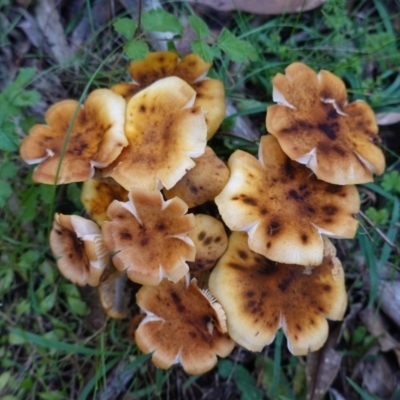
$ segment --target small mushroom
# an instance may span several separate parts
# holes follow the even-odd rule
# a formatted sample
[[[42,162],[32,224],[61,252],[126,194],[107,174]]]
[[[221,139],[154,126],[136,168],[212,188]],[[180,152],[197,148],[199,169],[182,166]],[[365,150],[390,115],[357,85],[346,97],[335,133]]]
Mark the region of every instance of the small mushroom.
[[[279,104],[268,107],[266,120],[267,130],[277,138],[284,152],[292,159],[304,164],[312,170],[319,179],[335,184],[357,184],[373,181],[373,173],[382,174],[385,167],[385,160],[382,150],[373,143],[379,142],[378,129],[373,111],[364,101],[356,101],[348,104],[345,85],[342,80],[326,70],[321,70],[318,75],[309,67],[301,63],[296,62],[286,68],[286,75],[278,74],[273,78],[273,99]]]
[[[244,151],[238,150],[232,154],[228,162],[231,174],[228,184],[215,200],[223,220],[230,229],[236,231],[247,231],[249,238],[249,245],[252,250],[276,262],[314,266],[321,264],[323,255],[323,243],[321,235],[340,238],[350,238],[355,235],[358,223],[354,216],[359,210],[360,202],[358,192],[355,186],[351,185],[342,186],[334,185],[319,180],[304,166],[290,159],[284,154],[275,138],[270,135],[261,137],[259,152],[259,160]]]
[[[88,96],[84,106],[80,106],[76,100],[65,100],[57,103],[50,107],[46,113],[45,117],[47,125],[37,124],[32,127],[28,135],[23,139],[20,149],[20,156],[29,164],[41,163],[35,168],[33,175],[33,181],[49,184],[54,184],[59,164],[61,163],[57,184],[85,181],[94,175],[95,167],[104,168],[114,161],[128,143],[124,133],[125,113],[126,104],[124,98],[108,89],[97,89]],[[67,133],[70,133],[63,158],[61,156]]]
[[[224,226],[220,221],[213,217],[205,214],[195,214],[195,227],[188,235],[192,240],[196,248],[196,257],[194,262],[188,262],[189,268],[191,273],[197,273],[212,269],[225,251],[228,244],[228,240]]]
[[[160,189],[164,186],[168,189],[175,185],[184,174],[195,165],[192,159],[201,156],[205,151],[207,129],[202,109],[198,106],[193,106],[196,94],[194,90],[184,81],[176,77],[170,77],[157,81],[130,99],[127,105],[125,131],[129,144],[111,166],[107,169],[107,173],[126,189],[128,190],[132,187],[139,187],[149,190]]]
[[[82,184],[81,199],[86,211],[92,220],[93,219],[100,227],[107,218],[107,209],[113,200],[126,201],[128,198],[128,191],[113,180],[106,182],[99,181],[95,179],[89,179]]]
[[[145,353],[153,352],[152,361],[157,367],[166,369],[175,364],[180,363],[187,374],[202,374],[212,369],[217,364],[217,356],[224,357],[228,356],[234,347],[234,343],[226,333],[226,324],[224,312],[221,307],[208,292],[202,291],[198,288],[195,280],[190,280],[187,275],[175,284],[167,280],[163,280],[158,286],[143,286],[137,294],[137,303],[146,314],[146,316],[137,329],[135,335],[135,341],[140,350]]]
[[[87,284],[91,286],[98,286],[100,278],[109,261],[109,253],[103,243],[100,229],[94,222],[79,216],[73,215],[65,215],[56,213],[54,217],[53,227],[50,234],[50,245],[53,253],[57,258],[57,265],[59,270],[63,276],[78,285],[83,286]]]
[[[305,355],[309,351],[315,351],[321,348],[327,339],[328,325],[326,318],[333,320],[342,320],[347,304],[347,299],[344,281],[344,272],[339,259],[335,257],[337,249],[324,237],[324,255],[321,265],[313,268],[276,263],[250,250],[247,244],[246,234],[242,232],[235,232],[230,236],[228,249],[211,273],[209,283],[209,289],[225,310],[229,335],[240,345],[251,351],[261,351],[263,347],[272,342],[278,329],[282,327],[288,341],[288,347],[293,355]]]
[[[114,200],[109,207],[107,213],[110,220],[103,223],[102,228],[104,241],[109,250],[116,253],[112,259],[115,266],[119,271],[127,271],[128,278],[135,282],[146,285],[158,285],[164,277],[176,282],[188,273],[188,266],[186,261],[194,261],[196,251],[192,241],[186,234],[195,227],[195,220],[193,214],[185,215],[188,206],[181,200],[176,198],[164,202],[160,191],[147,191],[139,189],[131,189],[128,202],[121,202]]]
[[[208,130],[207,139],[210,139],[215,133],[225,117],[225,91],[222,81],[205,77],[212,64],[204,62],[197,54],[187,54],[181,60],[176,53],[170,52],[154,52],[149,54],[143,61],[133,61],[129,69],[134,82],[132,83],[121,83],[114,85],[111,89],[124,97],[127,101],[134,95],[144,88],[161,79],[172,76],[178,77],[190,84],[197,94],[194,106],[201,106],[206,112],[206,121]]]
[[[213,150],[207,146],[204,154],[194,160],[195,166],[190,170],[169,190],[164,190],[165,198],[179,197],[188,204],[189,208],[204,204],[209,201],[213,201],[216,196],[220,193],[228,181],[229,177],[229,170],[222,160],[220,160]]]

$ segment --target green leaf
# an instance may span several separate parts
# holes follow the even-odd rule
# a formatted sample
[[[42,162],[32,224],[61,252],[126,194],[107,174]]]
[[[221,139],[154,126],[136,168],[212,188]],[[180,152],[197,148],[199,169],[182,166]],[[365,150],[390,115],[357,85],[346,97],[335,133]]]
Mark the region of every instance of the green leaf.
[[[229,376],[233,368],[233,362],[227,359],[220,359],[218,363],[218,373],[223,379],[227,379]]]
[[[133,40],[127,43],[126,42],[124,49],[126,54],[130,59],[135,60],[141,60],[145,58],[149,51],[149,47],[148,47],[147,43],[144,42],[139,40]]]
[[[20,107],[24,107],[26,106],[33,105],[39,102],[41,97],[39,92],[34,90],[30,91],[24,90],[19,93],[13,100],[13,104]]]
[[[137,28],[137,22],[134,20],[130,18],[119,18],[113,25],[115,31],[125,37],[128,41],[133,39],[135,33]]]
[[[8,199],[11,195],[12,193],[12,189],[11,185],[7,182],[3,180],[0,180],[0,208],[4,207],[5,206]]]
[[[383,180],[381,184],[382,188],[390,192],[396,192],[400,193],[400,175],[398,171],[393,171],[389,173],[387,173],[383,176]]]
[[[214,57],[214,55],[211,47],[207,44],[201,40],[194,40],[191,45],[191,48],[193,52],[197,54],[206,62],[212,62]]]
[[[14,162],[8,161],[1,165],[0,168],[0,177],[3,178],[12,178],[16,176],[18,171],[17,167]]]
[[[9,85],[6,87],[5,92],[7,92],[9,98],[10,97],[14,95],[15,95],[17,91],[22,90],[30,81],[35,75],[37,72],[35,68],[23,68],[21,69],[20,69],[17,76],[13,82]]]
[[[170,32],[176,34],[182,34],[183,30],[183,27],[178,18],[172,14],[167,12],[160,8],[156,8],[148,11],[142,14],[142,23],[143,29],[149,32],[153,31],[160,32]]]
[[[54,306],[56,298],[56,293],[54,292],[52,292],[41,300],[39,304],[40,311],[44,313],[46,313],[50,311]]]
[[[89,308],[87,307],[86,303],[79,298],[72,296],[68,296],[67,298],[67,302],[72,312],[73,313],[79,316],[84,316],[89,314],[90,312]]]
[[[201,39],[205,39],[210,33],[209,29],[206,23],[199,17],[195,15],[188,16],[188,20],[191,26],[196,33],[200,40]]]
[[[217,40],[217,44],[222,51],[234,62],[244,62],[248,59],[255,61],[258,58],[256,49],[248,42],[244,40],[239,39],[233,34],[228,30],[224,28],[221,33]]]
[[[11,122],[7,121],[5,122],[4,122],[0,128],[0,150],[11,152],[18,150],[19,144],[19,140],[17,135],[15,131],[15,124]]]

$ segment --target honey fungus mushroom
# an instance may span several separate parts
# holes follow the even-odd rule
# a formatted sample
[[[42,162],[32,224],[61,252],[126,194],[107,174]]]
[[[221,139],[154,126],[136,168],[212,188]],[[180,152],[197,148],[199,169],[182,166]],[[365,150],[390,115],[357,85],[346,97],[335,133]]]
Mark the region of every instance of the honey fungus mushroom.
[[[83,286],[87,284],[91,286],[98,286],[100,278],[109,261],[109,253],[104,245],[100,229],[94,222],[79,216],[73,215],[65,215],[56,213],[54,217],[53,227],[50,234],[50,245],[53,253],[57,258],[57,267],[63,276],[78,285]]]
[[[32,127],[28,135],[23,139],[20,149],[20,156],[29,164],[39,164],[35,169],[33,175],[33,181],[54,185],[59,164],[61,163],[57,184],[85,181],[93,176],[96,168],[104,168],[114,161],[128,143],[124,133],[125,113],[126,104],[124,98],[108,89],[98,89],[90,93],[83,107],[76,100],[66,100],[56,103],[47,110],[45,117],[47,125],[37,124]],[[65,139],[68,140],[62,159],[61,157]]]
[[[128,195],[129,199],[126,203],[114,200],[109,207],[107,213],[110,220],[103,223],[102,230],[104,242],[110,251],[115,253],[112,260],[116,268],[120,271],[126,270],[128,278],[137,283],[147,285],[158,285],[164,277],[176,282],[188,273],[187,261],[194,261],[196,251],[192,241],[186,234],[195,227],[195,220],[193,214],[186,214],[187,206],[182,200],[175,198],[164,202],[160,191],[147,191],[139,189],[132,189]]]
[[[209,270],[213,268],[226,249],[228,244],[228,238],[226,234],[224,226],[220,221],[213,217],[205,214],[195,214],[195,227],[188,235],[192,240],[196,248],[196,256],[195,261],[188,263],[191,274]]]
[[[333,320],[342,320],[347,304],[347,297],[344,282],[344,272],[340,262],[336,256],[336,248],[324,237],[324,255],[321,265],[311,268],[294,265],[276,263],[250,250],[247,244],[246,234],[242,232],[233,232],[229,239],[228,249],[211,273],[209,281],[209,289],[225,310],[229,335],[240,345],[251,351],[259,351],[272,342],[278,329],[282,328],[287,338],[289,351],[295,355],[304,355],[308,352],[320,349],[326,341],[328,333],[328,325],[326,318]]]
[[[208,145],[204,154],[194,160],[195,166],[190,170],[169,190],[164,190],[165,198],[179,197],[187,203],[189,208],[204,204],[209,201],[213,201],[216,196],[220,193],[226,184],[229,178],[229,170],[222,160],[220,160],[213,150]]]
[[[247,231],[249,247],[254,251],[276,262],[314,266],[321,264],[323,256],[323,243],[321,235],[340,238],[351,238],[355,235],[358,223],[354,216],[359,211],[360,201],[356,187],[352,185],[340,186],[327,183],[319,180],[303,165],[291,160],[284,154],[275,138],[270,135],[261,137],[258,159],[240,149],[233,153],[228,162],[231,173],[228,183],[215,200],[222,218],[228,227],[234,231]]]
[[[131,98],[127,105],[125,131],[129,144],[111,166],[107,169],[107,173],[126,189],[128,190],[132,187],[139,187],[149,190],[160,189],[164,187],[168,189],[175,185],[183,176],[187,170],[193,168],[195,164],[192,159],[200,156],[205,152],[207,128],[202,108],[194,105],[196,93],[185,81],[176,77],[170,77],[157,81]]]
[[[134,82],[130,83],[120,83],[110,88],[117,93],[122,95],[128,100],[134,95],[156,81],[171,76],[175,76],[180,78],[187,82],[196,92],[195,106],[200,106],[206,111],[207,139],[210,139],[215,133],[224,119],[226,110],[225,99],[225,92],[223,83],[219,80],[205,77],[212,64],[207,63],[195,54],[187,54],[180,60],[178,54],[171,52],[154,52],[148,54],[144,60],[140,61],[133,61],[130,66],[129,70]]]
[[[217,362],[217,356],[224,357],[228,356],[234,348],[234,342],[226,333],[226,326],[225,315],[221,307],[209,293],[202,291],[198,288],[195,280],[190,280],[187,275],[175,284],[165,279],[157,286],[143,286],[137,294],[137,304],[147,314],[135,332],[135,341],[140,350],[145,353],[152,353],[152,361],[157,367],[166,369],[177,363],[181,364],[187,374],[202,374],[213,368]]]
[[[292,159],[306,165],[314,172],[319,179],[335,184],[357,184],[373,181],[373,173],[382,174],[385,167],[385,161],[383,153],[374,143],[379,141],[378,130],[373,110],[363,101],[356,101],[348,104],[345,85],[342,80],[326,70],[321,70],[318,75],[308,66],[298,62],[290,65],[286,68],[286,75],[279,74],[273,78],[273,99],[279,104],[268,107],[266,120],[267,130],[277,138],[284,152]]]

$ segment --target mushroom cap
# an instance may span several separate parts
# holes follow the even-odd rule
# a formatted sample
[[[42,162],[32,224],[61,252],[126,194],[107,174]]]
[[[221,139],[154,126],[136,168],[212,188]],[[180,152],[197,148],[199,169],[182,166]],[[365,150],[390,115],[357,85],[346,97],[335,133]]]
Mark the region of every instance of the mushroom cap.
[[[167,199],[177,196],[187,203],[189,208],[197,206],[213,200],[222,190],[228,181],[229,177],[229,170],[222,160],[220,160],[213,150],[207,146],[204,154],[194,160],[195,166],[190,170],[169,190],[164,190],[164,194]]]
[[[175,76],[180,78],[190,84],[197,94],[194,106],[200,106],[206,111],[207,135],[207,139],[210,139],[215,133],[224,119],[226,110],[225,99],[225,90],[222,81],[216,79],[204,78],[212,64],[207,63],[195,54],[187,54],[181,60],[176,53],[170,52],[155,52],[149,54],[144,60],[132,62],[129,71],[135,82],[133,83],[121,83],[114,85],[111,89],[124,97],[127,101],[142,89],[152,84],[158,80],[171,76]]]
[[[225,325],[225,316],[222,309],[209,294],[205,294],[198,288],[195,279],[188,283],[188,276],[175,284],[164,279],[158,286],[143,286],[137,294],[137,303],[147,315],[141,323],[135,333],[135,341],[140,350],[145,353],[153,352],[152,361],[157,367],[165,369],[176,363],[180,363],[187,374],[199,374],[207,372],[217,364],[217,356],[224,357],[228,356],[234,347],[234,343],[224,331]]]
[[[130,299],[126,292],[126,287],[127,277],[125,272],[121,272],[115,269],[115,267],[110,263],[101,277],[98,287],[98,292],[101,305],[104,311],[110,318],[119,319],[129,318],[129,311],[128,304]]]
[[[335,256],[337,249],[324,237],[324,257],[320,266],[313,268],[305,268],[298,265],[278,264],[250,250],[247,244],[246,234],[242,232],[234,232],[229,239],[228,249],[211,273],[209,283],[209,289],[225,310],[227,319],[228,333],[240,345],[251,351],[261,351],[263,347],[272,342],[278,329],[282,327],[288,341],[288,347],[293,355],[305,355],[309,351],[316,351],[325,343],[328,333],[328,325],[326,319],[342,320],[347,304],[347,299],[344,280],[344,272],[340,262]]]
[[[66,100],[56,103],[47,110],[45,117],[47,125],[37,124],[32,127],[28,136],[23,139],[20,149],[20,156],[29,164],[41,163],[35,168],[33,175],[33,181],[49,184],[54,184],[59,162],[61,166],[57,184],[84,181],[92,177],[94,173],[94,167],[103,168],[115,160],[122,150],[128,143],[124,133],[125,113],[126,102],[122,97],[108,89],[98,89],[89,94],[84,106],[80,106],[76,100]],[[70,130],[70,133],[63,158],[60,158],[66,136]]]
[[[126,201],[128,198],[128,191],[114,181],[108,182],[104,182],[93,179],[89,179],[82,184],[81,200],[90,218],[96,221],[96,222],[100,227],[107,218],[107,209],[113,200]]]
[[[342,80],[326,70],[321,70],[318,75],[309,67],[301,63],[296,62],[286,68],[286,75],[278,74],[273,78],[273,99],[280,104],[268,107],[266,120],[267,130],[277,138],[284,152],[292,159],[306,165],[314,172],[319,179],[335,184],[356,184],[368,182],[373,180],[373,173],[382,174],[385,167],[385,160],[382,150],[373,143],[379,141],[378,130],[373,110],[365,103],[361,101],[357,101],[347,104],[346,88]]]
[[[196,257],[194,262],[188,262],[189,268],[191,273],[196,273],[208,270],[213,268],[226,249],[228,244],[228,238],[226,234],[224,226],[220,221],[213,217],[205,214],[195,214],[195,227],[188,235],[192,240],[196,249]]]
[[[133,187],[139,187],[149,190],[160,189],[164,186],[169,189],[185,174],[187,169],[193,168],[195,164],[192,158],[198,157],[204,153],[206,145],[206,136],[207,130],[204,115],[201,107],[193,107],[196,92],[185,82],[178,77],[170,77],[158,81],[131,98],[127,105],[125,131],[129,144],[109,169],[113,168],[110,175],[127,190]]]
[[[109,261],[109,254],[103,243],[100,229],[94,222],[79,216],[73,215],[65,215],[56,213],[54,217],[53,227],[50,234],[50,246],[54,255],[58,257],[57,266],[63,276],[78,285],[83,286],[87,284],[91,286],[98,286],[100,278]]]
[[[146,285],[158,285],[164,277],[176,282],[189,272],[186,261],[194,261],[196,249],[187,233],[195,227],[195,220],[193,214],[185,215],[188,206],[181,200],[177,198],[168,201],[164,201],[159,191],[147,191],[133,188],[129,194],[129,201],[125,202],[113,201],[109,207],[107,213],[110,220],[103,223],[102,230],[104,241],[109,250],[116,253],[112,259],[115,266],[119,271],[127,271],[128,278],[135,282]]]
[[[283,263],[313,266],[321,264],[323,255],[323,244],[321,235],[342,238],[350,238],[355,235],[358,223],[354,216],[359,211],[360,201],[356,187],[352,185],[340,186],[318,180],[306,167],[289,159],[280,148],[276,139],[270,135],[261,137],[258,160],[248,153],[239,150],[233,153],[228,162],[231,174],[228,184],[215,200],[223,220],[230,229],[236,231],[247,231],[249,236],[249,245],[252,250],[272,260]]]

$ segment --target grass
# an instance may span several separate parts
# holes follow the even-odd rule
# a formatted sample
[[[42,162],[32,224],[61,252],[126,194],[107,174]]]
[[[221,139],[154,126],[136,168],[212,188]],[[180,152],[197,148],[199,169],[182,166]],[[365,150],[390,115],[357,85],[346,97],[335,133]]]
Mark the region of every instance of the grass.
[[[42,121],[45,108],[55,101],[68,97],[83,99],[86,90],[108,86],[126,77],[127,58],[123,55],[123,41],[112,29],[112,21],[96,28],[91,13],[91,32],[84,45],[68,64],[57,65],[40,49],[32,47],[21,62],[23,67],[36,66],[36,71],[22,68],[11,84],[4,66],[0,68],[2,86],[0,119],[2,151],[0,157],[0,393],[3,400],[26,399],[75,399],[118,398],[122,386],[126,399],[222,398],[227,399],[306,399],[306,369],[305,358],[292,357],[287,351],[283,335],[279,334],[274,344],[257,355],[238,348],[227,360],[220,360],[216,369],[202,376],[188,377],[178,366],[164,372],[152,366],[148,356],[140,354],[130,339],[127,321],[107,321],[95,300],[95,294],[89,290],[79,290],[58,275],[47,240],[53,210],[65,213],[82,213],[78,184],[55,188],[31,183],[31,169],[21,162],[17,150],[19,141],[33,123]],[[311,12],[273,17],[263,20],[253,15],[236,13],[229,27],[238,37],[251,43],[258,54],[257,60],[232,65],[226,57],[215,57],[213,74],[224,81],[228,98],[237,104],[238,112],[225,120],[222,131],[227,132],[237,117],[246,116],[261,133],[265,133],[265,108],[272,103],[271,78],[293,61],[303,61],[315,69],[325,68],[340,76],[347,84],[350,100],[364,99],[378,112],[400,111],[400,54],[398,36],[400,9],[391,8],[389,1],[363,0],[348,8],[344,0],[328,0],[322,7]],[[360,189],[364,211],[373,225],[360,218],[362,225],[356,239],[340,245],[339,250],[346,270],[350,308],[357,303],[379,308],[379,275],[385,267],[394,274],[399,271],[399,256],[391,244],[398,243],[400,190],[387,184],[391,172],[400,169],[398,138],[397,148],[387,149],[388,173]],[[333,387],[345,393],[348,399],[377,398],[362,388],[361,377],[352,375],[354,366],[363,359],[375,341],[365,328],[360,335],[360,321],[356,319],[346,324],[339,348],[346,360],[341,368],[342,381],[334,381]],[[212,143],[218,153],[225,158],[238,147],[256,153],[257,147],[248,141],[218,134]],[[1,34],[1,48],[11,51],[18,22],[13,5],[3,1],[1,5],[10,25]],[[57,91],[52,93],[42,84],[45,80],[58,82]],[[67,34],[72,32],[79,20],[71,19],[64,28]],[[178,5],[174,12],[187,17],[188,8]],[[374,214],[371,207],[384,212]],[[390,135],[383,143],[388,146]],[[84,4],[90,12],[90,2]],[[391,324],[392,332],[400,338]]]

